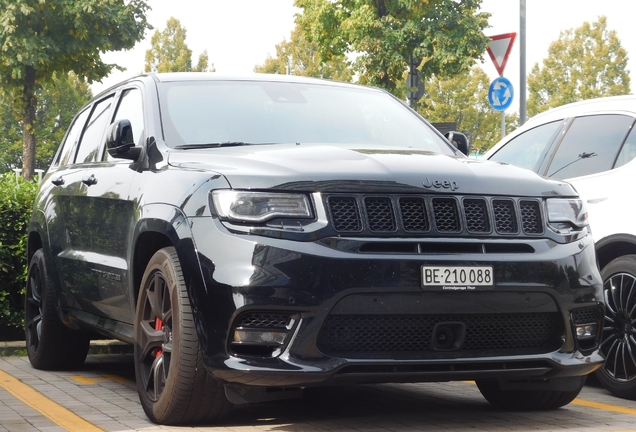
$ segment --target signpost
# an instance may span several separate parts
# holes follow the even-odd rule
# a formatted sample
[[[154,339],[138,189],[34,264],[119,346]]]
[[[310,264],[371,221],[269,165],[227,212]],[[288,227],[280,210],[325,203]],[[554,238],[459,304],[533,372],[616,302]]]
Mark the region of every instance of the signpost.
[[[410,106],[413,107],[422,97],[424,93],[424,84],[421,78],[421,72],[417,68],[419,65],[419,61],[414,59],[411,55],[409,63],[410,63],[409,72],[407,76],[406,85],[407,88],[415,88],[415,90],[409,91],[407,96]]]
[[[488,94],[489,104],[496,110],[502,112],[502,138],[506,135],[505,119],[505,110],[511,105],[514,95],[514,90],[510,81],[502,76],[509,56],[516,37],[516,33],[508,33],[490,37],[491,41],[487,50],[500,76],[491,83]]]

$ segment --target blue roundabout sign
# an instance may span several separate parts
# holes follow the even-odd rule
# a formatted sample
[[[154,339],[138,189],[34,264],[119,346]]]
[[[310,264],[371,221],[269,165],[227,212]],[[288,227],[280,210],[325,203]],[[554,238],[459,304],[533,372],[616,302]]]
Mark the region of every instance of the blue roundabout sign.
[[[493,80],[489,88],[488,97],[490,105],[497,111],[504,111],[511,105],[514,95],[513,87],[510,81],[503,77],[499,77]]]

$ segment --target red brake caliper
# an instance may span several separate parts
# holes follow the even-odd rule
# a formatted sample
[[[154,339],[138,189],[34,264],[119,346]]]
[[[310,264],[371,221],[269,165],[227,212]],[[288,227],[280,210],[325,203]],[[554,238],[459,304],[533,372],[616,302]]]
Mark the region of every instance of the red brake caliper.
[[[158,330],[162,330],[163,326],[163,322],[158,318],[159,317],[155,318],[155,330],[160,331]],[[156,359],[158,357],[162,354],[162,350],[161,348],[157,348],[155,354]]]

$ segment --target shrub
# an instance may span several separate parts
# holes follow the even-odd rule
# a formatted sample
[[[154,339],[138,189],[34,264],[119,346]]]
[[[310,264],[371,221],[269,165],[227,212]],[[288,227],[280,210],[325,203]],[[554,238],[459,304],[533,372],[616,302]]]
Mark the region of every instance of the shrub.
[[[0,175],[0,314],[0,334],[3,328],[10,327],[15,328],[24,326],[23,307],[23,296],[26,283],[27,264],[26,259],[27,232],[30,216],[38,186],[36,182],[25,181],[11,173]]]

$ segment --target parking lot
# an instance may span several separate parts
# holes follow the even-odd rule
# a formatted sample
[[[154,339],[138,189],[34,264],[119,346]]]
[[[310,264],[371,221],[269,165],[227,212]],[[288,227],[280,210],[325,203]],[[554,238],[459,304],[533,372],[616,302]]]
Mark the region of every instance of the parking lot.
[[[135,385],[132,357],[128,354],[89,355],[83,369],[75,371],[47,372],[32,369],[26,357],[0,357],[0,431],[147,431],[170,430],[225,431],[402,431],[426,430],[431,431],[532,431],[636,431],[636,402],[614,398],[592,380],[573,403],[561,409],[545,412],[503,412],[495,410],[484,400],[474,384],[469,382],[418,384],[398,384],[314,389],[307,391],[302,399],[238,406],[224,423],[212,426],[180,427],[157,426],[148,421],[140,405]]]

